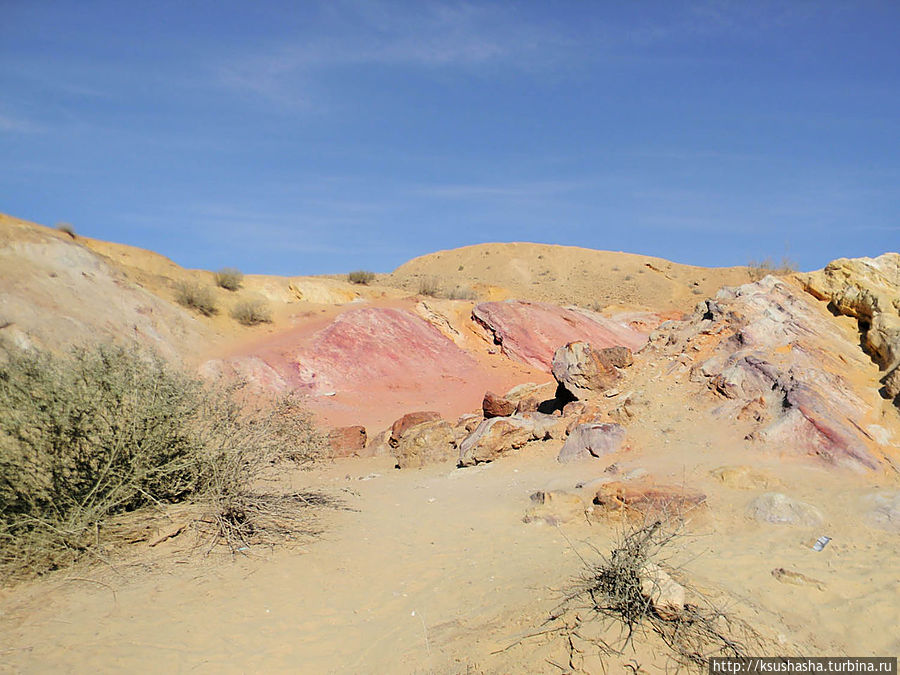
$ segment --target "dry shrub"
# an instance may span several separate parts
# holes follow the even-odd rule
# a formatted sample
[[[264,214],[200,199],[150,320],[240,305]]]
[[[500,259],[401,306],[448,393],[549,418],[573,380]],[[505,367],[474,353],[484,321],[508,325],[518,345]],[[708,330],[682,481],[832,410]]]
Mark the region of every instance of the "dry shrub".
[[[375,275],[373,272],[365,270],[355,270],[347,274],[347,280],[351,283],[364,285],[368,285],[375,279]]]
[[[242,272],[235,268],[230,268],[226,267],[215,272],[215,282],[220,287],[230,291],[236,291],[241,287],[244,276]]]
[[[783,256],[780,263],[775,263],[770,256],[760,261],[752,260],[748,263],[748,273],[751,281],[758,281],[770,274],[777,276],[787,276],[797,272],[797,264],[786,256]]]
[[[477,296],[476,292],[471,287],[463,285],[458,285],[446,294],[446,298],[453,300],[476,300]]]
[[[627,525],[609,554],[600,555],[600,561],[586,565],[586,572],[577,581],[553,616],[554,621],[568,614],[574,614],[574,620],[567,622],[561,629],[573,647],[573,636],[593,644],[602,656],[622,655],[637,632],[645,637],[648,632],[658,637],[668,647],[675,669],[686,668],[704,670],[709,656],[747,656],[748,651],[760,647],[762,642],[758,633],[747,624],[729,615],[704,598],[696,589],[681,584],[695,602],[686,602],[681,612],[655,607],[652,597],[657,587],[657,580],[649,570],[656,569],[673,571],[662,552],[673,540],[684,535],[679,526],[673,527],[667,519]],[[597,632],[585,627],[600,621],[603,634],[615,633],[618,626],[618,641],[608,642],[597,637]]]
[[[438,278],[433,276],[426,277],[423,277],[419,282],[418,294],[434,297],[439,297],[442,289],[441,284]]]
[[[251,326],[263,323],[270,323],[272,320],[270,308],[263,300],[247,300],[237,304],[232,308],[231,316],[241,324],[247,326]]]
[[[292,396],[253,404],[239,386],[206,385],[165,363],[160,357],[117,346],[103,345],[61,357],[0,345],[0,574],[10,578],[33,575],[64,566],[100,549],[103,527],[120,515],[152,506],[190,502],[201,504],[216,527],[215,533],[229,538],[237,531],[245,542],[252,533],[266,531],[265,514],[286,505],[291,495],[275,499],[256,493],[254,483],[264,470],[282,458],[308,464],[323,453],[324,437],[315,430],[310,416]]]
[[[70,223],[64,222],[60,222],[56,224],[55,229],[63,233],[68,235],[73,240],[77,238],[77,236],[74,227]]]
[[[454,300],[473,300],[477,299],[477,294],[470,286],[459,284],[448,290],[445,289],[440,279],[434,276],[423,277],[419,281],[418,294],[438,298],[442,298]]]
[[[218,313],[213,292],[211,288],[192,282],[178,282],[175,287],[175,298],[177,302],[183,306],[198,312],[205,316],[212,316]]]

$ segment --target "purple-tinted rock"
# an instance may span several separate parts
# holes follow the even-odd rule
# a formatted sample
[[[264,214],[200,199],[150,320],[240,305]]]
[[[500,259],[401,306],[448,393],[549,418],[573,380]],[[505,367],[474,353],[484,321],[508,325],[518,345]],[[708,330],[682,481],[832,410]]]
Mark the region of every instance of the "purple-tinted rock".
[[[622,447],[626,438],[626,431],[621,425],[610,423],[579,424],[570,433],[558,456],[558,461],[563,463],[578,460],[604,456],[619,451]]]

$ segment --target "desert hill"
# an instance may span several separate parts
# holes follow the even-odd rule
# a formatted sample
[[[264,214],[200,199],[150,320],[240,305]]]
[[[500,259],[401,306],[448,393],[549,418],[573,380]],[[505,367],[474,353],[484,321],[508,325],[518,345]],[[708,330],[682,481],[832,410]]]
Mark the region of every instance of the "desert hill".
[[[237,294],[216,287],[212,271],[185,269],[158,253],[123,244],[70,235],[57,230],[0,214],[0,242],[8,262],[6,281],[12,281],[17,275],[16,264],[24,273],[31,264],[25,248],[40,253],[49,277],[61,267],[99,266],[116,278],[118,287],[149,293],[174,306],[175,315],[185,314],[206,328],[205,341],[214,345],[240,338],[248,333],[228,317],[228,309],[241,299],[260,299],[270,304],[273,322],[269,329],[293,324],[298,313],[360,301],[394,300],[414,296],[456,297],[463,300],[499,300],[513,298],[600,309],[615,305],[635,309],[690,311],[699,299],[714,293],[720,286],[740,284],[750,279],[747,268],[702,268],[676,264],[659,258],[570,247],[526,243],[486,244],[430,254],[409,261],[388,275],[377,275],[370,285],[351,284],[338,277],[246,275]],[[177,284],[187,282],[209,287],[220,310],[210,317],[184,311],[175,301]],[[91,321],[92,311],[80,311],[82,321]],[[54,310],[65,312],[67,303],[60,302]],[[49,338],[50,329],[41,332]],[[41,285],[56,283],[44,280]]]
[[[102,562],[0,590],[0,670],[135,670],[508,673],[529,672],[669,672],[701,653],[727,649],[715,636],[738,627],[739,648],[755,654],[882,655],[900,652],[896,564],[900,541],[900,254],[835,262],[810,274],[751,279],[747,268],[698,269],[644,256],[535,244],[486,244],[422,256],[363,286],[339,278],[248,275],[237,292],[216,287],[212,271],[186,270],[153,252],[83,238],[3,216],[0,220],[0,338],[51,348],[93,339],[129,339],[155,348],[205,378],[239,377],[260,394],[297,391],[330,435],[329,459],[309,472],[279,464],[266,479],[268,488],[330,490],[345,507],[321,515],[322,537],[303,536],[275,548],[251,539],[238,550],[196,549],[184,511],[161,504],[153,522],[123,550],[102,549]],[[622,623],[605,624],[587,600],[559,609],[568,590],[626,534],[659,524],[678,529],[664,556],[637,565],[638,601],[652,613],[624,646]],[[179,281],[210,287],[219,312],[207,317],[177,302]],[[265,301],[272,321],[243,327],[228,312],[241,300]]]
[[[446,293],[471,290],[490,299],[514,298],[601,308],[617,304],[663,311],[674,309],[689,311],[701,297],[709,296],[723,286],[744,283],[750,279],[747,267],[703,268],[674,263],[663,259],[627,253],[603,251],[576,247],[528,243],[490,243],[437,252],[416,258],[402,265],[384,278],[383,283],[397,286],[415,294],[424,285],[433,284]]]
[[[548,383],[548,363],[555,343],[579,337],[568,326],[610,322],[639,329],[644,336],[664,319],[691,309],[705,292],[747,278],[747,270],[693,268],[643,256],[534,244],[491,244],[432,254],[409,262],[390,275],[378,275],[368,284],[351,284],[344,278],[297,276],[245,275],[238,290],[218,288],[212,271],[185,269],[160,254],[135,247],[70,234],[7,216],[0,216],[1,255],[6,262],[6,273],[0,280],[6,333],[54,349],[98,338],[135,340],[210,376],[241,376],[267,391],[301,390],[324,424],[384,427],[409,408],[426,406],[454,416],[476,409],[485,388],[503,391],[526,382]],[[518,316],[497,316],[499,321],[546,324],[555,312],[555,328],[538,340],[542,352],[530,358],[508,358],[517,353],[514,338],[504,348],[495,349],[496,329],[472,318],[477,301],[514,299],[552,303],[550,311],[526,304],[517,306]],[[369,361],[368,378],[350,378],[343,387],[321,384],[335,378],[323,373],[316,383],[301,374],[310,368],[299,363],[299,355],[336,373]],[[418,343],[430,344],[430,332],[439,333],[441,346],[428,350],[416,367],[392,367],[392,353],[413,353]],[[352,333],[371,331],[388,336],[397,331],[407,332],[398,344],[380,341],[356,353],[347,342]],[[270,320],[247,328],[231,317],[234,307],[248,302],[265,307]],[[178,303],[179,287],[200,288],[214,312],[204,312]],[[474,370],[440,377],[445,360],[470,359]],[[555,306],[561,302],[606,312],[589,318]],[[389,387],[377,409],[369,405],[374,388]],[[436,282],[423,289],[420,281]],[[406,372],[419,373],[409,381]]]

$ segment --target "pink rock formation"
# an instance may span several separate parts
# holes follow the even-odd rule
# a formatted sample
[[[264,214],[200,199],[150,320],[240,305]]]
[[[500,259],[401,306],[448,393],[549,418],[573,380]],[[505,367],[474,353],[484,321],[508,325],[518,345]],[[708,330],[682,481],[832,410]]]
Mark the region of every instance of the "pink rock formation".
[[[472,316],[491,336],[495,343],[500,345],[504,355],[549,372],[553,356],[557,348],[565,344],[576,341],[588,342],[597,349],[616,346],[625,346],[635,351],[641,348],[646,342],[646,334],[593,312],[570,309],[543,303],[512,300],[503,302],[488,302],[479,304],[473,309]]]
[[[295,328],[240,347],[240,351],[206,363],[200,369],[206,375],[224,374],[241,376],[262,391],[294,390],[307,395],[306,403],[317,415],[320,423],[330,426],[361,424],[370,429],[384,428],[409,410],[431,410],[448,419],[478,409],[486,390],[505,391],[514,385],[535,379],[536,372],[527,366],[493,356],[468,352],[456,344],[436,327],[410,310],[400,301],[388,306],[338,309],[335,317],[327,315],[300,322]]]
[[[749,436],[785,454],[812,456],[832,465],[864,469],[878,469],[879,461],[869,448],[869,440],[865,432],[866,416],[872,408],[861,389],[844,375],[865,366],[864,355],[810,297],[789,284],[771,277],[736,288],[723,288],[716,297],[698,305],[697,313],[686,321],[665,323],[652,339],[655,348],[683,360],[691,356],[696,360],[691,372],[692,380],[703,382],[725,399],[717,413],[727,419],[753,418],[757,424]]]
[[[389,308],[364,308],[343,313],[325,328],[314,335],[310,346],[296,351],[293,356],[298,384],[315,392],[368,384],[393,381],[399,385],[405,381],[420,383],[426,380],[435,384],[443,378],[462,377],[476,366],[473,359],[430,324],[408,311]]]

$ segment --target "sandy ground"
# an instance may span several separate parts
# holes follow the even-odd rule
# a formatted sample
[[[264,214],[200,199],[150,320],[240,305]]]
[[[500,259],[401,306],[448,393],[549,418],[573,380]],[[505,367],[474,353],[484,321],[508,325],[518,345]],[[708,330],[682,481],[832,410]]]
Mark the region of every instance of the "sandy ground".
[[[634,449],[616,456],[563,466],[554,461],[559,442],[531,443],[517,455],[471,469],[455,469],[449,463],[418,471],[396,471],[383,459],[345,460],[290,477],[293,487],[320,486],[342,496],[351,510],[322,513],[323,535],[293,548],[253,550],[233,558],[221,552],[206,558],[185,550],[179,539],[111,569],[103,566],[61,573],[9,593],[0,603],[0,660],[10,672],[168,671],[173,672],[555,672],[567,653],[560,640],[535,637],[498,654],[524,634],[538,629],[574,576],[609,545],[623,524],[619,521],[576,519],[556,527],[522,520],[535,490],[573,489],[577,482],[611,476],[605,470],[615,462],[620,475],[636,470],[649,471],[660,481],[697,487],[709,493],[708,508],[689,514],[685,534],[672,545],[670,560],[681,580],[697,587],[705,596],[757,627],[767,640],[765,653],[884,655],[899,652],[898,535],[861,525],[866,496],[899,488],[894,480],[849,477],[807,463],[760,455],[732,442],[732,434],[715,431],[701,410],[687,417],[671,416],[678,404],[659,399],[648,404],[648,420],[671,419],[634,437]],[[744,513],[750,499],[772,488],[817,505],[827,516],[823,527],[807,528],[751,522]],[[713,467],[749,462],[771,481],[768,486],[745,490],[720,483],[708,473]],[[669,663],[651,638],[643,637],[612,668],[634,658],[648,672],[662,672]],[[779,566],[821,581],[821,587],[780,584],[771,574]],[[823,533],[834,539],[821,554],[809,547]]]

